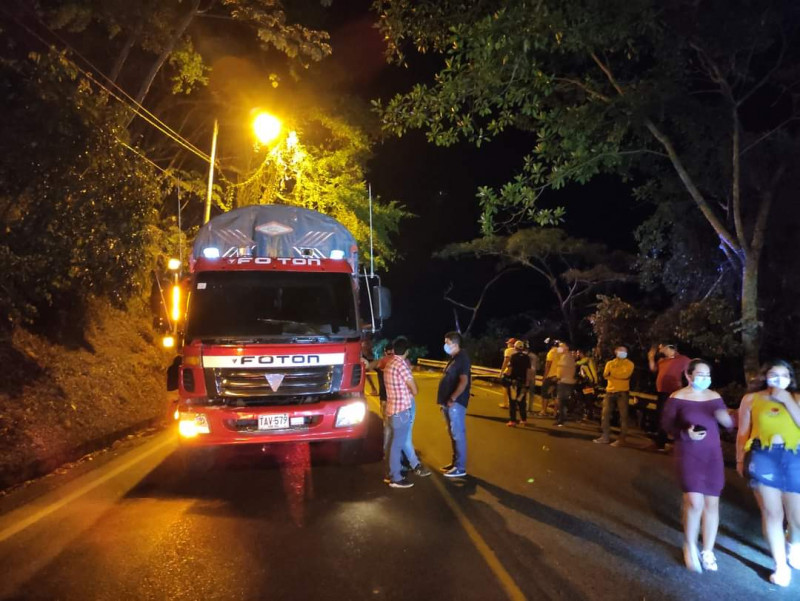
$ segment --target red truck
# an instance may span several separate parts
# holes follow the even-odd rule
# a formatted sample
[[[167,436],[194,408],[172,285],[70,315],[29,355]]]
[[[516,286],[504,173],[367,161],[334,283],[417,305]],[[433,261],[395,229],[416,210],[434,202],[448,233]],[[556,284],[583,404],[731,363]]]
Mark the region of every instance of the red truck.
[[[168,388],[178,390],[177,422],[184,448],[209,448],[230,445],[309,441],[357,441],[365,436],[367,408],[363,392],[364,374],[361,353],[362,330],[359,307],[358,249],[353,235],[332,217],[307,209],[282,205],[257,205],[239,208],[215,217],[200,229],[193,246],[187,283],[182,355],[168,374]],[[389,297],[385,288],[368,286],[372,326],[389,315]]]

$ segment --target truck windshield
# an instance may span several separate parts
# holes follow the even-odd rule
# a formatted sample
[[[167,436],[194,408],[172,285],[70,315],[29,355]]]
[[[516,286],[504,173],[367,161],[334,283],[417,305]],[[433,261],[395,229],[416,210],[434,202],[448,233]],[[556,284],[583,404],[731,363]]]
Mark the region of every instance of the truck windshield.
[[[341,273],[275,272],[258,271],[199,272],[190,294],[187,321],[187,339],[248,338],[287,336],[352,336],[357,334],[357,325],[354,296],[350,275]]]

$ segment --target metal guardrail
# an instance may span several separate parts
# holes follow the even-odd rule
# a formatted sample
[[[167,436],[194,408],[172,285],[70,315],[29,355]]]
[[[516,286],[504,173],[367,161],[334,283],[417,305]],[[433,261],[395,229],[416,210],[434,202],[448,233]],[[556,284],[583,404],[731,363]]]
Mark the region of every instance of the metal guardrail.
[[[655,402],[658,398],[656,394],[633,391],[630,390],[629,405],[639,405],[641,401],[649,401],[645,408],[648,410],[655,410],[656,406]],[[476,377],[501,379],[500,369],[496,368],[490,368],[482,366],[471,365],[471,376]],[[418,366],[430,368],[443,369],[447,365],[447,361],[427,359],[420,358],[416,360]],[[536,385],[541,386],[543,382],[543,376],[536,376]]]

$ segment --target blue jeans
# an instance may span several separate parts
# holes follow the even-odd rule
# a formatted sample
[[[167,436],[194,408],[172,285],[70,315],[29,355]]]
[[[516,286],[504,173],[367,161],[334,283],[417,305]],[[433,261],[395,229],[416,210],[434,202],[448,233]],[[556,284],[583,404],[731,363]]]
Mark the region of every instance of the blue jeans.
[[[466,412],[466,407],[458,403],[454,403],[448,407],[445,405],[440,406],[446,421],[451,439],[453,450],[453,456],[452,463],[459,470],[466,471],[466,456],[467,452],[465,422]]]
[[[405,455],[412,467],[416,467],[419,463],[412,442],[411,444],[413,419],[412,409],[407,409],[389,417],[388,421],[390,432],[389,465],[389,475],[391,480],[396,482],[403,479],[402,468],[402,456]]]
[[[383,448],[384,456],[388,456],[390,448],[389,445],[391,437],[391,431],[388,417],[384,418],[383,437]],[[411,422],[411,426],[408,432],[408,439],[407,444],[413,448],[412,435],[416,411],[416,404],[413,398],[410,410]],[[416,464],[409,462],[407,455],[405,459],[412,467],[416,467]],[[385,412],[385,407],[383,409]]]

